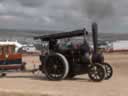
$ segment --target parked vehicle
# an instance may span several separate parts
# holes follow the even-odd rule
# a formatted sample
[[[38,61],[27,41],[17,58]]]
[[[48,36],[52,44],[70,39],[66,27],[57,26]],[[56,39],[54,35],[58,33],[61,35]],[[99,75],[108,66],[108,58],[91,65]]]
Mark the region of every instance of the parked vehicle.
[[[0,72],[2,76],[5,76],[6,72],[10,70],[21,70],[21,71],[25,70],[25,62],[22,62],[22,54],[18,53],[15,52],[15,50],[16,46],[12,44],[8,45],[9,44],[6,45],[5,43],[4,45],[0,45]]]

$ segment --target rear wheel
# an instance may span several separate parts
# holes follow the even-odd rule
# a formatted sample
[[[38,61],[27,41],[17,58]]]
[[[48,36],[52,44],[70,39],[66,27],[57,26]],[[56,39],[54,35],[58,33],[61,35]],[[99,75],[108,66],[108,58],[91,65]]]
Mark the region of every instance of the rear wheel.
[[[107,80],[111,78],[113,74],[113,70],[110,64],[106,63],[103,63],[103,64],[105,67],[105,72],[106,72],[105,76],[105,80]]]
[[[6,75],[6,73],[1,73],[1,77],[5,77]]]
[[[49,80],[60,80],[65,79],[65,78],[67,75],[69,71],[69,67],[68,63],[66,59],[63,55],[58,53],[55,53],[50,55],[46,58],[44,66],[44,72],[46,76]]]
[[[88,76],[89,76],[91,80],[98,82],[104,80],[105,76],[105,70],[103,66],[104,65],[99,64],[95,64],[89,67]]]

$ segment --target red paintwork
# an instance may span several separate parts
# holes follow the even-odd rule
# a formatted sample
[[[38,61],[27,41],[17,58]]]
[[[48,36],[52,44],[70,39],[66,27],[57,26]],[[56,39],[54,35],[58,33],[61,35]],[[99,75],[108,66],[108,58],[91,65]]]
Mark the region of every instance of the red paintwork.
[[[8,59],[10,60],[21,59],[22,57],[22,55],[17,53],[13,54],[9,54]]]
[[[9,60],[13,60],[22,59],[22,54],[16,53],[14,52],[15,48],[15,46],[13,45],[0,45],[0,61]],[[23,65],[24,67],[24,64],[0,64],[0,70],[7,70],[18,69],[22,68]]]
[[[16,53],[14,54],[9,54],[7,59],[4,54],[0,55],[0,60],[6,60],[4,59],[10,60],[21,59],[22,58],[22,54]]]

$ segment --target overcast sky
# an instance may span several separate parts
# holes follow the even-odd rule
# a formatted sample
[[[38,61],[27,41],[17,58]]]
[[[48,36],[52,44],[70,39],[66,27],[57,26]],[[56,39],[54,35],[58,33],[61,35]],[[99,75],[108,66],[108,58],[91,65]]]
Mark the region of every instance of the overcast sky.
[[[96,21],[100,26],[100,32],[128,32],[128,1],[126,0],[0,0],[0,28],[4,28],[23,29],[27,29],[34,30],[32,29],[38,30],[36,29],[43,30],[66,30],[64,31],[78,29],[85,27],[89,30],[90,30],[90,28],[91,22]]]

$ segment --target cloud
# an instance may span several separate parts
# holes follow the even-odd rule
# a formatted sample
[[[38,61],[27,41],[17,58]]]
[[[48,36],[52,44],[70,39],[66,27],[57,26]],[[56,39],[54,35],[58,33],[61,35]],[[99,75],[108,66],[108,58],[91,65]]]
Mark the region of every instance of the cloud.
[[[128,1],[126,0],[0,0],[0,28],[4,28],[2,27],[9,28],[29,29],[56,30],[65,30],[65,31],[69,30],[73,30],[77,28],[81,28],[85,26],[89,27],[92,21],[97,21],[100,25],[100,31],[107,32],[115,32],[119,31],[115,28],[117,28],[123,31],[121,32],[126,32],[126,28],[120,27],[120,25],[123,26],[128,26],[128,21],[127,16],[128,18],[128,11],[127,13],[128,7]]]
[[[42,5],[44,5],[42,4],[46,1],[44,0],[18,0],[18,1],[22,6],[31,7],[38,7]]]

